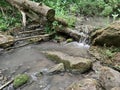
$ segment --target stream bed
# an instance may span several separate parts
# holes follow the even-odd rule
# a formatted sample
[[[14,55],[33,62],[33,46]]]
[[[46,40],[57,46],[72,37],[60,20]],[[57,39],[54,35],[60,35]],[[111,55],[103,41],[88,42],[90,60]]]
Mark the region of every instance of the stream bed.
[[[74,56],[80,56],[85,58],[89,58],[90,57],[87,51],[87,48],[79,46],[77,42],[73,42],[65,45],[52,42],[46,42],[36,45],[31,45],[20,48],[15,49],[8,52],[6,52],[1,55],[0,56],[0,69],[4,76],[5,77],[8,79],[15,76],[16,75],[23,73],[29,73],[32,78],[32,84],[28,84],[24,86],[24,89],[22,86],[20,90],[66,90],[64,89],[74,81],[79,80],[80,80],[84,77],[89,75],[82,74],[76,75],[78,74],[71,74],[70,72],[66,72],[68,71],[58,74],[48,75],[46,74],[40,77],[37,77],[36,74],[40,73],[42,70],[43,72],[45,71],[50,67],[56,64],[50,60],[47,59],[44,54],[41,53],[41,51],[53,51],[55,50],[67,53],[68,54]],[[7,87],[7,88],[3,90],[14,90],[13,88],[11,89]]]

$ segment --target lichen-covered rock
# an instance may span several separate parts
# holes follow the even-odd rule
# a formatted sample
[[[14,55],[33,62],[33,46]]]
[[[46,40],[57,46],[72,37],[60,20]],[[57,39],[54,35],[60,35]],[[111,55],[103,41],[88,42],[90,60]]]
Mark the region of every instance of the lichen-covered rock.
[[[83,73],[89,70],[92,66],[92,61],[89,59],[78,57],[74,57],[64,53],[57,51],[47,51],[45,52],[44,52],[48,58],[54,61],[59,63],[63,63],[64,64],[66,69],[68,69],[72,71],[76,71],[75,72],[77,71],[81,73]]]
[[[63,63],[59,63],[59,64],[53,66],[49,69],[48,73],[55,74],[65,71],[64,64]]]
[[[85,79],[72,83],[69,87],[68,86],[66,90],[102,90],[102,88],[100,88],[100,86],[98,82],[94,79],[90,78],[86,79]]]
[[[21,75],[16,76],[13,83],[14,88],[17,88],[21,86],[29,81],[29,76],[25,74],[21,74]]]
[[[7,35],[0,33],[0,47],[4,48],[7,47],[11,46],[12,45],[14,41],[14,37],[10,36],[12,35]]]
[[[104,45],[109,46],[114,46],[119,47],[120,45],[120,21],[118,21],[105,28],[98,30],[97,30],[91,34],[92,43],[93,45],[97,45],[104,46]]]
[[[103,87],[105,87],[106,90],[110,90],[115,87],[119,87],[120,85],[120,73],[108,67],[103,67],[103,65],[100,69],[99,67],[99,79]]]

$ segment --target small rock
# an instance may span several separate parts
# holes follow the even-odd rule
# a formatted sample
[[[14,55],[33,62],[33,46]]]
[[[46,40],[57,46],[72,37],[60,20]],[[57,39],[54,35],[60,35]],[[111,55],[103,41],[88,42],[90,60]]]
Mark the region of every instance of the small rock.
[[[25,74],[21,74],[17,76],[16,76],[13,83],[13,87],[16,88],[17,88],[28,82],[29,78],[29,76]]]
[[[99,75],[99,79],[101,82],[101,84],[104,88],[105,87],[106,90],[110,90],[115,87],[119,87],[120,85],[120,73],[119,72],[112,69],[108,67],[101,67],[99,73],[100,71]],[[120,90],[120,89],[119,88],[119,90]]]
[[[65,90],[102,90],[102,88],[100,88],[100,86],[98,82],[94,79],[90,78],[86,79],[84,79],[73,83]]]
[[[68,69],[72,71],[83,73],[89,70],[92,66],[92,61],[89,59],[78,57],[74,57],[64,53],[57,51],[47,51],[45,52],[44,52],[48,58],[59,63],[63,63],[66,69]]]
[[[60,64],[55,65],[51,68],[50,68],[48,72],[51,73],[55,74],[58,73],[65,71],[64,66],[64,64],[62,63],[58,63]]]

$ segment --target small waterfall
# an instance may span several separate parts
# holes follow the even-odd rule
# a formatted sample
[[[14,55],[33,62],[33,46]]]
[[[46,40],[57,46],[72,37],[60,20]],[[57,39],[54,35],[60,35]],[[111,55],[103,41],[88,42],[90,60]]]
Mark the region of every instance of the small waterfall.
[[[80,48],[83,48],[88,50],[90,46],[90,38],[89,37],[90,33],[94,28],[94,27],[87,25],[81,25],[75,29],[77,30],[76,31],[80,34],[81,38],[80,38],[79,42],[74,42],[68,43],[64,46],[70,46],[71,47],[72,46]]]
[[[83,28],[82,29],[80,33],[81,37],[79,41],[79,43],[80,45],[85,47],[88,48],[89,48],[90,41],[89,36],[89,30],[87,26],[86,26]]]

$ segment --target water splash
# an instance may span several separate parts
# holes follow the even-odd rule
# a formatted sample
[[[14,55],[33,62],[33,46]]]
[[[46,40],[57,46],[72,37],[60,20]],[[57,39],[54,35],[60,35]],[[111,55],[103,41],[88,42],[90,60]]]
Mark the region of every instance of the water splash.
[[[81,29],[83,30],[78,30],[79,32],[79,34],[81,37],[79,41],[80,42],[74,42],[68,43],[64,46],[72,46],[76,47],[80,48],[78,47],[82,48],[89,49],[90,45],[88,44],[90,44],[89,33],[90,32],[88,26],[83,26],[85,27]]]

